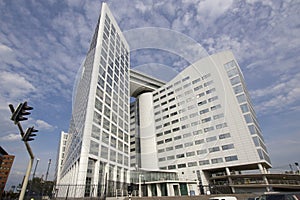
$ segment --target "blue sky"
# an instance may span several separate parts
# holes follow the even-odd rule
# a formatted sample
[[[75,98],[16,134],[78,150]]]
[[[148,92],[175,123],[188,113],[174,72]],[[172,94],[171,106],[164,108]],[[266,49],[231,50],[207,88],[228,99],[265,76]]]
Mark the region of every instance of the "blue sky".
[[[300,5],[297,0],[260,1],[256,0],[235,1],[231,0],[186,0],[168,1],[112,0],[107,3],[123,31],[146,27],[160,27],[181,33],[197,42],[210,54],[230,49],[236,57],[242,69],[258,117],[271,158],[274,172],[282,170],[289,170],[289,165],[296,161],[300,162],[300,67],[300,28],[299,15]],[[48,160],[52,159],[49,179],[53,179],[59,136],[61,131],[68,131],[69,122],[72,108],[72,90],[76,75],[88,49],[99,15],[101,1],[91,1],[70,0],[66,1],[54,0],[37,1],[31,0],[1,0],[0,5],[0,136],[0,144],[7,152],[16,156],[14,164],[9,178],[9,185],[20,183],[25,173],[29,158],[16,126],[10,120],[9,102],[15,105],[26,100],[34,107],[30,119],[22,124],[24,128],[34,125],[39,131],[35,140],[30,143],[35,155],[40,161],[36,174],[38,177],[46,173]],[[144,65],[150,63],[157,63],[168,67],[175,71],[181,71],[188,63],[183,59],[169,53],[146,49],[132,52],[132,67]]]

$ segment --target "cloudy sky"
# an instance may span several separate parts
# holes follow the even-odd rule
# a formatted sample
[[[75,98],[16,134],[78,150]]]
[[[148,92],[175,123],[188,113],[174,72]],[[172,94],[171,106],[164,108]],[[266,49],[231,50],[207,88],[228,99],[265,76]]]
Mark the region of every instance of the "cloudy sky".
[[[236,57],[241,67],[256,110],[271,158],[274,172],[282,170],[290,170],[289,165],[296,161],[300,162],[300,57],[300,26],[299,17],[300,3],[296,0],[261,1],[257,0],[245,0],[241,1],[229,0],[156,0],[113,0],[107,2],[121,29],[125,32],[140,28],[157,27],[177,32],[191,39],[203,47],[207,53],[211,54],[230,49]],[[39,131],[35,140],[30,143],[36,157],[40,159],[36,175],[40,176],[46,173],[48,160],[52,159],[49,179],[53,179],[59,136],[61,131],[68,131],[69,122],[72,108],[72,92],[76,74],[87,52],[100,11],[101,1],[89,1],[71,0],[67,1],[53,0],[38,1],[30,0],[0,0],[0,144],[8,153],[16,156],[9,180],[9,185],[20,183],[25,173],[29,158],[28,154],[18,132],[17,128],[10,119],[9,102],[16,106],[20,102],[27,100],[30,106],[34,107],[30,119],[22,124],[24,128],[34,125]],[[156,63],[176,71],[182,70],[188,64],[185,60],[171,53],[158,50],[145,49],[132,52],[132,67],[142,66],[149,63]]]

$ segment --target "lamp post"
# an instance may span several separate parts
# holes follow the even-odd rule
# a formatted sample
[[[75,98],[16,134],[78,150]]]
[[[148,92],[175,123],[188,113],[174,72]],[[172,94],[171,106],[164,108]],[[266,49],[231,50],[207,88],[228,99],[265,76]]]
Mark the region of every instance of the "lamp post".
[[[49,159],[48,166],[46,174],[45,181],[47,181],[49,170],[51,163],[51,159]]]
[[[41,159],[37,158],[36,163],[33,174],[32,179],[33,182],[33,178],[34,179],[37,167],[40,160]]]
[[[41,160],[37,158],[35,167],[33,173],[32,179],[29,190],[29,196],[31,192],[34,179],[36,170],[39,162]]]
[[[44,187],[46,186],[47,188],[47,181],[49,170],[51,163],[51,159],[49,159],[48,165],[45,178],[45,181],[43,181],[42,190],[42,197],[43,199],[44,191]],[[46,187],[46,192],[48,192],[47,189]]]

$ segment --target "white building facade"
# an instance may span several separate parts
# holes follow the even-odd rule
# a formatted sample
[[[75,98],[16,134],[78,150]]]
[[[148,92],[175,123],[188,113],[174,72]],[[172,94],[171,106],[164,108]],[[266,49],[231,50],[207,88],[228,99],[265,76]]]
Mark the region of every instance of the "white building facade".
[[[101,13],[90,48],[87,55],[77,87],[64,160],[57,185],[68,185],[72,184],[82,186],[82,189],[65,187],[58,188],[57,196],[62,196],[66,194],[75,197],[108,195],[106,196],[116,196],[119,190],[126,190],[128,184],[135,183],[130,175],[130,171],[135,171],[134,176],[141,186],[141,177],[151,177],[143,180],[143,196],[178,195],[200,194],[211,190],[212,177],[222,174],[228,177],[222,180],[227,187],[223,190],[237,191],[234,186],[229,186],[232,182],[230,176],[243,171],[257,169],[264,175],[271,166],[270,161],[260,128],[248,93],[242,73],[232,53],[224,52],[209,56],[192,64],[167,83],[129,69],[130,65],[130,49],[121,31],[106,4],[103,3]],[[159,180],[152,180],[151,176],[147,176],[147,171],[158,172],[162,170],[163,174],[168,170],[173,173],[177,172],[176,178],[168,181],[164,176]],[[135,97],[135,102],[130,102],[130,97]],[[265,178],[265,184],[269,184]]]

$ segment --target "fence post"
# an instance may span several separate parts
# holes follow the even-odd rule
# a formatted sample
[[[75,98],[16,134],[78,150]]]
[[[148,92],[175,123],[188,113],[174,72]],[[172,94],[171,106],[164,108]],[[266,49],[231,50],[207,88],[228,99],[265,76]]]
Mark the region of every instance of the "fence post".
[[[70,185],[68,185],[67,190],[66,196],[65,200],[69,199],[68,198],[69,188]]]

